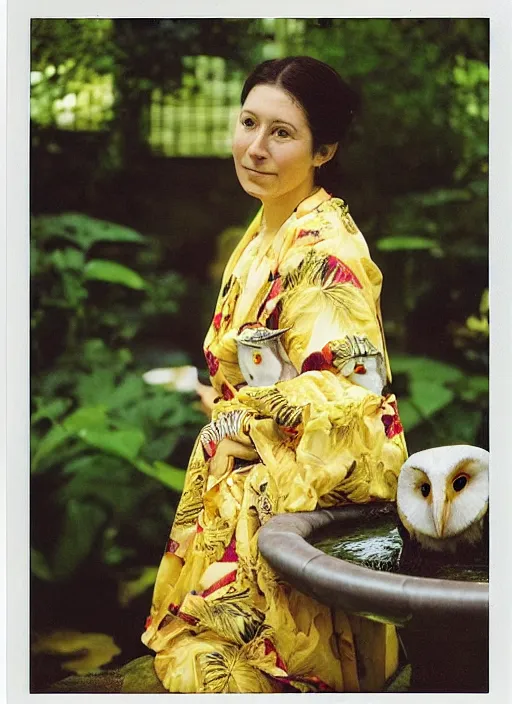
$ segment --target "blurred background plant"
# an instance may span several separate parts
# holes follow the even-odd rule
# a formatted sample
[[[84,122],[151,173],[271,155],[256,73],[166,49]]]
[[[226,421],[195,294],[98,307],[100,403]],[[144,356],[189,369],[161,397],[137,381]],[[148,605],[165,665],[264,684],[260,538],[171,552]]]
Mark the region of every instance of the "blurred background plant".
[[[141,374],[151,368],[195,364],[207,377],[201,350],[225,260],[258,206],[239,189],[230,158],[230,135],[244,77],[261,59],[304,53],[331,63],[362,95],[362,111],[341,154],[343,181],[341,190],[384,275],[383,311],[397,397],[410,451],[444,443],[465,442],[487,446],[488,366],[487,178],[488,162],[488,21],[476,19],[265,19],[36,19],[32,21],[31,109],[31,170],[32,378],[31,477],[33,692],[66,673],[49,652],[70,652],[89,633],[89,644],[101,643],[105,662],[122,663],[145,652],[139,641],[150,600],[150,589],[179,496],[192,443],[204,420],[193,398],[144,384]],[[85,660],[101,667],[101,653]]]

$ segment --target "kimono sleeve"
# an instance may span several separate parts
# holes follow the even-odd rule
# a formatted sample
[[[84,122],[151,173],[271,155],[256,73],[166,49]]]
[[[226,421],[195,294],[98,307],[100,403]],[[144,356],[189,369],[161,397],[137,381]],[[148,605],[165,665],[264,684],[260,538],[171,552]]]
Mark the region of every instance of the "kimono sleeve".
[[[381,273],[368,257],[354,256],[354,251],[346,247],[349,257],[342,257],[342,248],[330,246],[328,241],[317,247],[311,247],[305,252],[300,250],[286,262],[281,284],[281,292],[278,311],[280,328],[287,329],[282,341],[286,354],[299,374],[314,370],[329,370],[336,374],[342,374],[359,385],[380,394],[387,380],[387,360],[378,304]]]
[[[284,268],[274,326],[287,331],[281,337],[284,351],[298,373],[295,378],[280,382],[273,388],[245,388],[240,391],[240,400],[261,414],[272,417],[284,436],[293,437],[294,460],[282,482],[283,510],[304,510],[304,497],[309,496],[308,508],[336,505],[348,501],[394,500],[398,473],[408,454],[394,396],[383,396],[382,391],[386,381],[386,355],[379,314],[375,275],[372,280],[371,261],[355,257],[342,259],[340,250],[334,250],[324,244],[294,253]],[[271,464],[277,448],[268,429],[263,434],[255,432],[251,435],[265,463]],[[288,447],[285,437],[282,445]]]

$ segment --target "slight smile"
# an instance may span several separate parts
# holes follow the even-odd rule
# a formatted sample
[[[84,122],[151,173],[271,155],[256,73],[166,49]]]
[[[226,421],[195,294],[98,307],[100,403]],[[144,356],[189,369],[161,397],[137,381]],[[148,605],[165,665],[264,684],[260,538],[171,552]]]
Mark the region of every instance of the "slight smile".
[[[243,168],[252,173],[254,173],[260,175],[276,175],[270,172],[264,172],[258,171],[249,167],[247,167],[243,166]]]

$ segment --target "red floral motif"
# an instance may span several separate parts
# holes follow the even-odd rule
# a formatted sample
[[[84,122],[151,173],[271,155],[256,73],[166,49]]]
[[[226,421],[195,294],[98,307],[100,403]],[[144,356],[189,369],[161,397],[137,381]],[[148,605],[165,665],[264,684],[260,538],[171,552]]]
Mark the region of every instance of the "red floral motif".
[[[272,299],[274,298],[281,293],[282,289],[282,279],[279,275],[273,282],[271,289],[267,297],[267,301]]]
[[[307,230],[301,229],[297,235],[297,239],[310,236],[311,237],[315,237],[315,238],[319,236],[320,232],[319,230]]]
[[[268,303],[275,298],[281,293],[282,289],[282,280],[279,274],[275,274],[276,278],[274,279],[269,293],[261,305],[258,311],[257,317],[259,318],[263,313]],[[270,314],[267,320],[267,327],[273,329],[273,326],[269,325],[269,321],[275,314],[275,307]],[[275,327],[277,328],[277,324]]]
[[[204,530],[202,526],[198,523],[196,525],[196,532],[198,533],[202,533]]]
[[[180,544],[176,541],[170,538],[167,543],[166,548],[166,553],[170,553],[174,554],[178,548]]]
[[[276,654],[276,666],[283,670],[283,671],[287,672],[286,666],[284,662],[279,655],[273,643],[269,639],[265,638],[264,640],[265,650],[265,656],[272,652]]]
[[[222,313],[220,312],[214,316],[213,321],[213,326],[217,332],[220,328],[221,323],[222,319]]]
[[[320,352],[314,352],[309,355],[303,362],[301,369],[301,373],[309,371],[319,371],[332,369],[331,361],[332,357],[330,359],[324,352],[325,348]]]
[[[210,377],[214,377],[217,372],[219,368],[219,361],[213,354],[210,350],[206,349],[205,348],[204,353],[209,372]]]
[[[327,258],[327,274],[333,276],[332,281],[335,283],[350,283],[359,288],[363,287],[355,275],[348,266],[332,255]]]
[[[281,302],[278,302],[276,306],[267,319],[266,322],[268,329],[275,330],[279,329],[279,320],[281,312]]]
[[[295,438],[298,434],[299,431],[295,428],[290,426],[280,426],[280,430],[291,437],[291,438]]]
[[[238,562],[238,555],[236,551],[236,539],[234,536],[226,549],[223,556],[220,561],[223,562]]]
[[[150,616],[148,616],[145,621],[145,625],[144,627],[146,631],[150,626],[152,622],[152,617]]]
[[[395,414],[391,415],[387,414],[382,416],[382,421],[384,425],[385,429],[385,433],[387,437],[391,439],[396,435],[402,433],[404,429],[399,416],[398,409],[396,401],[393,401],[388,404],[395,410]]]
[[[221,588],[222,587],[228,585],[236,580],[237,570],[235,569],[227,574],[202,592],[200,596],[205,597]]]
[[[217,447],[216,443],[212,440],[211,439],[205,447],[203,444],[203,452],[206,460],[211,459],[216,453]]]
[[[169,614],[166,614],[160,622],[157,629],[159,631],[166,627],[170,623],[173,621],[173,616]]]
[[[199,622],[199,619],[195,617],[180,611],[177,615],[178,617],[187,623],[188,623],[194,626]]]
[[[273,678],[288,685],[296,691],[302,691],[292,684],[295,682],[299,682],[314,686],[319,692],[333,692],[332,687],[316,676],[302,676],[296,675],[292,676],[291,675],[284,677],[275,677]]]
[[[168,606],[168,611],[174,615],[177,615],[180,609],[180,606],[177,604],[171,602]]]
[[[221,393],[224,400],[228,400],[228,401],[234,398],[234,394],[233,393],[227,384],[223,383],[221,386]]]

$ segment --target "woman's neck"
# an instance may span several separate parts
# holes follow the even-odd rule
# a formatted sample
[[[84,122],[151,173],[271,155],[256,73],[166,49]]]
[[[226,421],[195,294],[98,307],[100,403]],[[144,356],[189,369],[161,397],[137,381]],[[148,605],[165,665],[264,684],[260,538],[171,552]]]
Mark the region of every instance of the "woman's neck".
[[[307,188],[302,188],[292,191],[284,196],[268,201],[262,201],[263,205],[262,227],[266,234],[270,236],[275,235],[284,223],[294,211],[300,203],[320,189],[313,184],[308,184]]]

